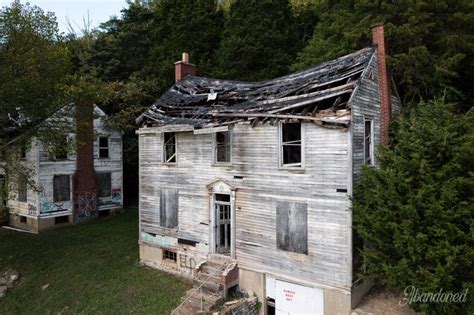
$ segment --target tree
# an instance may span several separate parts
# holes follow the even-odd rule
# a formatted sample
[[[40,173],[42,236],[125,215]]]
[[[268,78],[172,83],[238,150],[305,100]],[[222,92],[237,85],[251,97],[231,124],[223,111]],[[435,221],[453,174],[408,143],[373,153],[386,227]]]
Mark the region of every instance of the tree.
[[[473,288],[474,241],[473,237],[474,189],[474,111],[457,115],[453,110],[456,106],[440,99],[436,101],[422,102],[396,121],[391,146],[381,150],[379,158],[381,165],[380,169],[367,167],[363,169],[361,182],[354,190],[353,205],[354,227],[366,244],[362,252],[367,271],[381,283],[393,288],[404,289],[411,284],[423,292],[463,292],[467,287]],[[410,306],[431,314],[459,314],[468,313],[466,304],[446,303],[420,303]]]
[[[6,137],[10,135],[18,135],[26,128],[37,122],[41,121],[56,110],[61,101],[62,85],[66,77],[70,72],[70,54],[59,35],[56,20],[53,14],[43,12],[39,7],[22,4],[18,1],[14,1],[9,7],[3,7],[0,11],[0,144],[7,141]]]
[[[180,1],[168,0],[156,1],[153,7],[154,15],[154,24],[152,35],[154,45],[151,49],[148,63],[140,74],[142,79],[153,80],[160,95],[174,83],[174,62],[180,59],[182,52],[188,52],[192,63],[197,64],[199,75],[208,75],[215,66],[215,52],[220,41],[223,24],[223,15],[214,0],[184,0]]]
[[[386,33],[389,45],[390,65],[396,81],[400,86],[401,92],[407,102],[416,101],[442,95],[447,92],[450,99],[465,100],[461,104],[471,104],[474,97],[472,86],[474,82],[474,2],[466,0],[411,1],[407,0],[387,1],[350,0],[337,1],[326,0],[320,2],[316,10],[319,17],[313,37],[300,55],[293,69],[299,69],[306,66],[328,60],[370,45],[370,27],[376,23],[385,23]]]
[[[292,13],[291,4],[286,0],[265,0],[261,1],[251,0],[234,1],[229,9],[219,50],[217,52],[217,70],[214,72],[215,76],[230,79],[252,81],[267,79],[286,74],[289,70],[289,66],[293,63],[302,42],[299,40],[297,23]]]
[[[20,150],[27,150],[32,137],[43,135],[56,135],[58,130],[64,130],[56,125],[50,130],[45,120],[64,105],[63,88],[67,77],[70,73],[70,55],[68,49],[59,34],[55,16],[51,13],[46,13],[36,6],[24,5],[17,0],[9,6],[0,8],[0,150],[3,154],[1,166],[10,184],[24,179],[29,186],[35,189],[39,189],[34,181],[33,170],[23,163],[19,162]]]

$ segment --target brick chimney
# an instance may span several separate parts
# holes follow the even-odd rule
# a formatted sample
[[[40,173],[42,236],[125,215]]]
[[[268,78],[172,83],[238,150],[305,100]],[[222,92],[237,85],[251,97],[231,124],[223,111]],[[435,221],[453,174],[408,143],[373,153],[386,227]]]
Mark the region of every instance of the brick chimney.
[[[97,207],[98,179],[94,167],[94,129],[93,125],[94,107],[94,103],[87,101],[82,101],[76,104],[75,114],[76,124],[76,169],[73,175],[73,201],[74,221],[80,221],[92,217],[97,214]]]
[[[182,56],[182,60],[175,62],[175,82],[179,81],[183,79],[188,75],[195,75],[197,69],[196,65],[189,63],[189,54],[183,51]]]
[[[372,30],[372,41],[374,45],[377,45],[377,55],[378,77],[379,88],[380,108],[380,121],[381,143],[384,145],[388,145],[389,139],[389,128],[391,117],[391,83],[387,68],[386,55],[387,51],[384,34],[384,26],[381,24],[373,26]]]

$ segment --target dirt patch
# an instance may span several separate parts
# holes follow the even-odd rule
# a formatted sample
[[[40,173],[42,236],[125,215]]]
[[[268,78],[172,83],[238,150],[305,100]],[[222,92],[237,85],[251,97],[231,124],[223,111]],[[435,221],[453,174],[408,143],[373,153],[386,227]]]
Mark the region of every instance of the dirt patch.
[[[358,306],[353,312],[353,314],[368,315],[368,314],[381,315],[415,315],[420,314],[411,309],[407,305],[403,306],[400,306],[400,302],[403,298],[403,292],[396,292],[381,288],[373,288],[369,293],[361,302]]]

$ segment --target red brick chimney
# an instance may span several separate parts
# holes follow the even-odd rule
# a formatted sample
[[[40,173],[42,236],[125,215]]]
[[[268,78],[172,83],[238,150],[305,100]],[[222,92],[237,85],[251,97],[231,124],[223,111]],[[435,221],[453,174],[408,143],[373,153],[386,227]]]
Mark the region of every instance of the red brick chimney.
[[[76,169],[73,178],[73,201],[74,221],[83,220],[93,216],[97,214],[97,207],[98,179],[94,167],[94,128],[93,126],[94,106],[92,102],[82,101],[76,105],[75,115],[76,123]]]
[[[188,75],[195,75],[197,69],[196,65],[189,63],[189,54],[183,51],[182,56],[182,60],[175,62],[175,82],[179,81],[183,79]]]
[[[384,34],[384,26],[380,24],[372,27],[372,40],[374,45],[377,45],[377,55],[378,77],[379,88],[380,108],[380,121],[381,143],[384,145],[388,145],[389,135],[389,128],[391,117],[391,85],[387,67],[386,55],[387,51]]]

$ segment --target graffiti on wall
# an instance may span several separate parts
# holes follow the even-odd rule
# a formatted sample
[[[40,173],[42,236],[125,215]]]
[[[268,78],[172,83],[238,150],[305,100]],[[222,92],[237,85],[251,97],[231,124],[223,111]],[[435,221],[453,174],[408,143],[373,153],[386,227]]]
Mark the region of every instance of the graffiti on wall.
[[[113,188],[111,191],[111,196],[107,197],[103,197],[99,198],[99,206],[110,206],[121,205],[122,203],[122,192],[121,188]]]
[[[71,210],[71,203],[70,201],[60,202],[54,202],[49,199],[45,197],[41,198],[40,211],[41,214],[45,214]]]
[[[185,254],[180,254],[180,267],[190,269],[190,271],[196,267],[196,262],[194,258],[189,256]]]
[[[29,203],[28,206],[28,215],[33,215],[34,217],[37,213],[37,209],[36,205],[32,204]]]
[[[82,192],[77,195],[77,214],[76,214],[78,218],[87,218],[97,212],[97,196],[96,192]]]

